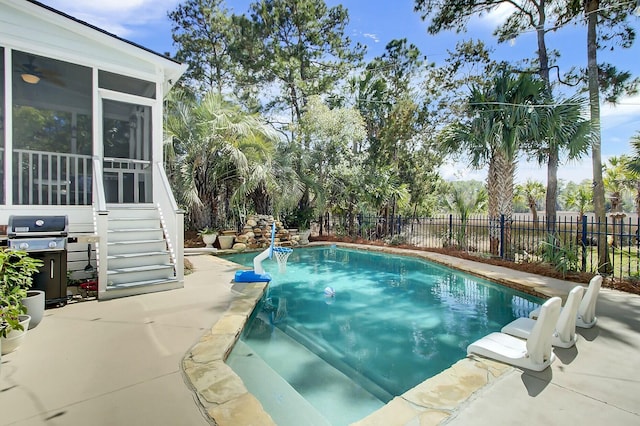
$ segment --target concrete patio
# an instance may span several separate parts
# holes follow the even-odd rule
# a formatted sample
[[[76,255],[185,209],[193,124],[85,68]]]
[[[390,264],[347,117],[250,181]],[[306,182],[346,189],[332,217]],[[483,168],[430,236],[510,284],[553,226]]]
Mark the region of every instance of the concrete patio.
[[[103,302],[91,301],[74,303],[62,308],[47,310],[41,324],[29,332],[23,345],[16,352],[3,356],[0,377],[0,425],[106,425],[123,424],[192,425],[216,423],[222,425],[274,424],[269,416],[222,361],[263,288],[258,285],[232,290],[231,280],[237,267],[223,260],[207,255],[191,257],[196,271],[185,278],[185,288]],[[555,351],[559,358],[550,369],[537,374],[478,358],[465,358],[440,374],[397,397],[384,407],[357,423],[363,425],[427,425],[431,424],[480,425],[546,424],[621,425],[640,425],[640,362],[640,297],[603,288],[597,306],[598,324],[594,329],[581,330],[576,348]],[[547,295],[565,293],[573,284],[488,265],[425,253],[420,255],[496,280],[530,288]]]

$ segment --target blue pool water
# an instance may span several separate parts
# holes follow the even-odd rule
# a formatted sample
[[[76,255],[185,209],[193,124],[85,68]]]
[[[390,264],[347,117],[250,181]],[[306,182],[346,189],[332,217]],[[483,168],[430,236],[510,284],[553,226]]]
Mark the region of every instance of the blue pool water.
[[[354,409],[354,402],[350,401],[341,409],[335,405],[336,390],[330,391],[333,396],[313,396],[316,391],[341,380],[326,378],[335,374],[361,388],[366,397],[360,398],[364,412],[373,410],[428,378],[437,374],[466,356],[467,345],[518,317],[526,316],[541,303],[540,299],[473,276],[416,258],[327,246],[294,250],[287,262],[286,273],[279,273],[275,260],[266,260],[263,265],[273,278],[266,297],[256,309],[241,338],[241,347],[256,354],[272,369],[286,379],[293,388],[327,417],[327,404],[338,412],[329,424],[345,424],[367,415]],[[228,256],[229,260],[250,267],[257,252]],[[325,289],[328,285],[335,290],[335,297],[325,296]],[[244,361],[237,355],[230,358],[230,365]],[[349,411],[356,418],[346,419],[343,411]],[[299,344],[305,352],[295,356]],[[332,372],[319,367],[327,363]],[[295,367],[297,359],[306,364]],[[314,397],[320,401],[314,405]]]

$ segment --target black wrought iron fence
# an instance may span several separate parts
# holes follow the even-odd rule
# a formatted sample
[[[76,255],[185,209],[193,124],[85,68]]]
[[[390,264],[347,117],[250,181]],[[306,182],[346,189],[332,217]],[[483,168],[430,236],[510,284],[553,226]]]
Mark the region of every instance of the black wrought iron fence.
[[[632,218],[608,217],[603,222],[587,216],[560,216],[556,218],[555,232],[552,236],[547,229],[547,224],[544,219],[535,221],[528,215],[516,215],[509,221],[504,216],[494,219],[484,216],[472,216],[465,218],[453,215],[443,215],[431,217],[413,218],[398,216],[372,216],[359,214],[351,218],[344,216],[327,216],[323,222],[323,234],[359,238],[371,241],[383,240],[392,245],[407,245],[422,248],[452,248],[497,257],[516,262],[550,262],[569,271],[597,272],[599,267],[598,246],[599,241],[607,244],[610,269],[612,275],[618,278],[640,278],[640,219]]]

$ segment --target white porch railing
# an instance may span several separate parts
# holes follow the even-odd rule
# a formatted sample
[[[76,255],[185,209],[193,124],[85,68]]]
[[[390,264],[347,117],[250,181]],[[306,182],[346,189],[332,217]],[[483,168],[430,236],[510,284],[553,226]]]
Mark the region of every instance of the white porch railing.
[[[92,205],[92,190],[94,174],[92,157],[88,155],[14,149],[13,162],[14,166],[13,189],[13,203],[20,205]],[[152,172],[151,161],[119,158],[103,158],[102,174],[106,203],[152,203]]]
[[[96,258],[99,290],[99,294],[103,294],[106,290],[108,279],[108,268],[107,259],[108,253],[107,249],[108,235],[108,212],[104,193],[102,163],[101,158],[93,157],[94,178],[94,193],[97,194],[93,207],[94,215],[94,233],[99,237],[96,246]]]
[[[182,282],[184,276],[183,245],[184,247],[184,211],[179,208],[176,202],[162,163],[154,163],[154,179],[157,184],[156,190],[154,194],[161,217],[161,221],[163,230],[175,269],[176,279]]]
[[[13,193],[14,204],[27,205],[90,205],[92,201],[92,164],[91,156],[75,154],[36,151],[20,149],[14,149],[13,162],[14,160]]]

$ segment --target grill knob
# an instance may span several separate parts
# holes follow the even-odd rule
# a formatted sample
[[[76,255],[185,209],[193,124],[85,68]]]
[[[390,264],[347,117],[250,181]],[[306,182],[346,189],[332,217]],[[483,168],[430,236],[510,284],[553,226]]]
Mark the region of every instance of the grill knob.
[[[18,247],[20,248],[18,249],[25,250],[29,248],[29,244],[26,242],[21,242]]]
[[[48,247],[52,249],[57,247],[57,245],[56,241],[51,241],[48,243]]]

